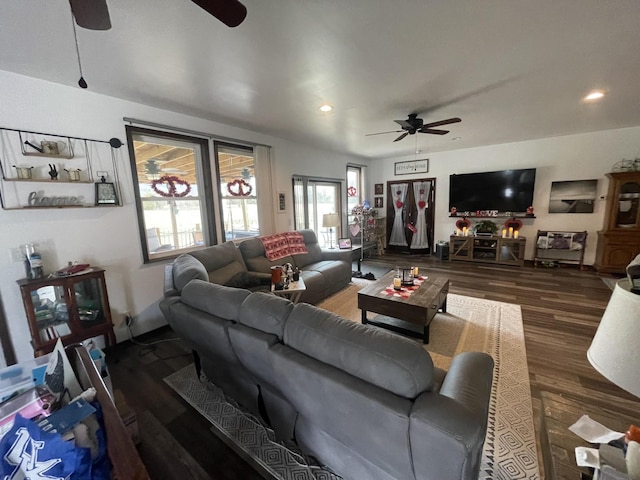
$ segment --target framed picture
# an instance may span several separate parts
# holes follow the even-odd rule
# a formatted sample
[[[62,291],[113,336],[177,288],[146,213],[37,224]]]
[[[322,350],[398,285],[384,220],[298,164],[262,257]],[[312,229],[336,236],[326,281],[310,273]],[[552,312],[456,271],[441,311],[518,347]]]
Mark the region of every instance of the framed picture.
[[[283,214],[287,213],[286,197],[286,193],[283,191],[281,191],[277,193],[277,211],[279,214]]]
[[[383,203],[383,197],[375,197],[374,200],[374,204],[375,208],[383,208],[384,201]]]
[[[552,182],[549,205],[549,213],[594,213],[594,206],[597,194],[597,179],[594,180],[564,181],[556,181]]]
[[[421,160],[399,162],[394,163],[394,175],[403,175],[421,173],[428,173],[428,159]]]
[[[349,238],[340,238],[338,241],[339,250],[340,249],[350,249],[352,248],[351,239]]]
[[[95,196],[96,198],[95,203],[97,205],[118,205],[118,199],[114,183],[104,182],[95,183]]]
[[[383,189],[384,187],[382,183],[378,184],[375,184],[375,188],[374,191],[375,195],[382,195],[383,193]]]

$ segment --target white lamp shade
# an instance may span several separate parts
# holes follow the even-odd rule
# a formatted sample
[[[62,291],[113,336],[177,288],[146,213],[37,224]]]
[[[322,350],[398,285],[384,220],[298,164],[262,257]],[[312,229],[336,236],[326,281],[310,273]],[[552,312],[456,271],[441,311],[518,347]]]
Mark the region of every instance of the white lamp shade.
[[[613,292],[587,354],[588,359],[594,368],[613,383],[636,396],[640,397],[640,344],[640,295],[631,292],[629,282],[626,278],[617,282]]]
[[[322,226],[325,228],[330,228],[339,226],[339,215],[336,213],[331,213],[327,214],[323,214],[323,221]]]

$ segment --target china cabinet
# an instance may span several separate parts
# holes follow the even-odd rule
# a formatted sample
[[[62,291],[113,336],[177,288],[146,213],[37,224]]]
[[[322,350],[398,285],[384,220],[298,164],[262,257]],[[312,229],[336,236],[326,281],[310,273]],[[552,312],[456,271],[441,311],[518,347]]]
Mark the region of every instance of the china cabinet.
[[[51,352],[59,337],[67,345],[102,335],[108,347],[116,344],[103,269],[93,267],[83,272],[65,277],[57,277],[38,279],[22,279],[18,281],[32,339],[32,346],[37,356]]]
[[[625,273],[625,268],[640,252],[640,171],[607,173],[609,184],[604,224],[603,229],[598,232],[598,242],[596,252],[595,268],[600,272],[611,273]]]

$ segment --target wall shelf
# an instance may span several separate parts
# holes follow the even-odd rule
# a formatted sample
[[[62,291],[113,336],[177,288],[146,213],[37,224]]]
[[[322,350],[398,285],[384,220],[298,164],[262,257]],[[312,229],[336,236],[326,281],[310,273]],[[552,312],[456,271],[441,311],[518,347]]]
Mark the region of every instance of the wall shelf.
[[[122,197],[119,190],[117,165],[114,149],[123,145],[116,137],[106,141],[48,133],[0,127],[0,191],[0,206],[5,210],[33,210],[59,208],[93,208],[105,206],[122,206]],[[113,184],[118,204],[96,205],[96,189],[91,186],[98,183],[103,173],[108,179],[108,183]],[[25,158],[35,158],[29,164],[25,165]],[[57,175],[56,179],[50,177],[52,173]],[[36,157],[45,160],[39,162]],[[55,160],[66,160],[59,163]]]

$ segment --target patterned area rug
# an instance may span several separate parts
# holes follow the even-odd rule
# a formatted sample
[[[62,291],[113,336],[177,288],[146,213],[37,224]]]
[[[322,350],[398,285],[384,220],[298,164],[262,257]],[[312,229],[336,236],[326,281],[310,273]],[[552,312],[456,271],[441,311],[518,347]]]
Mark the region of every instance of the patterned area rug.
[[[446,370],[455,354],[465,351],[483,351],[489,353],[495,360],[494,380],[491,397],[487,437],[485,442],[479,480],[540,479],[536,448],[528,372],[520,307],[516,305],[449,294],[447,314],[438,313],[431,325],[431,342],[426,347],[437,366]],[[257,420],[226,400],[219,389],[210,383],[197,381],[193,367],[187,367],[164,380],[189,403],[213,423],[217,431],[222,432],[276,479],[336,479],[340,478],[317,465],[312,458],[306,457],[297,451],[274,442],[274,435]],[[361,279],[354,279],[353,283],[342,291],[323,301],[319,306],[356,322],[360,321],[360,312],[357,306],[357,291],[371,282]]]

